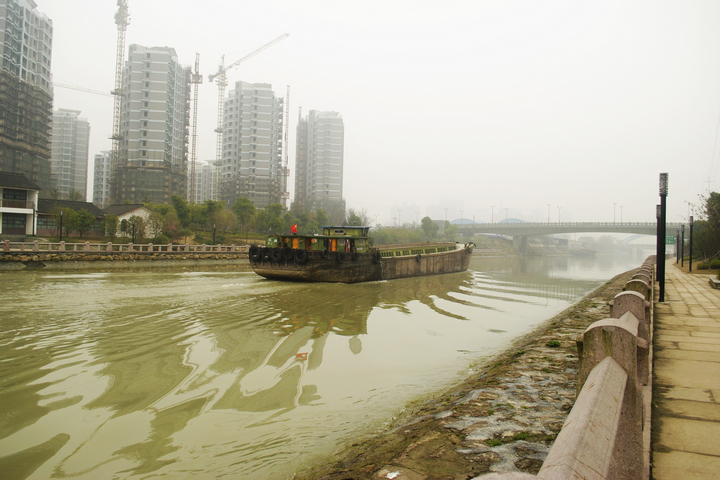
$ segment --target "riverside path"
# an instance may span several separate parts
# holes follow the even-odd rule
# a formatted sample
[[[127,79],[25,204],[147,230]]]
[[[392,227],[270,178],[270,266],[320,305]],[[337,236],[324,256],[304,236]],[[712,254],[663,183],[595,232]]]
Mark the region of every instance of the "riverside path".
[[[676,479],[720,479],[720,290],[715,290],[710,286],[707,274],[686,274],[669,262],[666,271],[666,302],[655,304],[653,423],[652,434],[653,478],[657,480]]]

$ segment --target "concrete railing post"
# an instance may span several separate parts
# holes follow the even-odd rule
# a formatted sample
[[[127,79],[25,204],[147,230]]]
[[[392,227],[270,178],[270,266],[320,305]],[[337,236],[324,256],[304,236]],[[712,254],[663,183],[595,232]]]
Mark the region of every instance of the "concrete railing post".
[[[5,252],[9,252],[10,250],[10,241],[8,240],[4,240],[3,245],[3,249]]]
[[[63,241],[61,241],[59,245],[59,251],[65,251],[65,242]]]

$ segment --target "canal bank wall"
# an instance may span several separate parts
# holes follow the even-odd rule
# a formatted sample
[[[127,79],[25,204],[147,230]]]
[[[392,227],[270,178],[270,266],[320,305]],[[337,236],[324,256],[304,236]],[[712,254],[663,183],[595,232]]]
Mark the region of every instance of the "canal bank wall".
[[[0,271],[37,270],[105,270],[166,267],[189,268],[196,266],[233,265],[249,267],[248,260],[248,246],[222,245],[186,245],[120,244],[106,243],[100,244],[82,243],[14,242],[4,241],[0,253]]]
[[[624,309],[615,300],[626,294],[625,288],[643,275],[643,267],[618,275],[589,294],[576,304],[549,320],[533,332],[517,340],[503,353],[476,367],[466,380],[454,387],[408,406],[389,427],[379,432],[373,432],[338,450],[331,462],[307,467],[295,476],[295,480],[325,480],[391,478],[403,480],[472,478],[488,474],[493,478],[523,479],[532,478],[539,473],[557,439],[564,451],[555,450],[555,457],[561,452],[562,461],[572,465],[572,455],[557,436],[573,430],[564,427],[588,372],[583,370],[578,355],[578,342],[590,330],[604,337],[608,319]],[[595,428],[587,428],[585,440],[569,442],[572,448],[578,443],[593,445]],[[629,400],[637,414],[638,402],[645,401],[636,395]],[[585,352],[597,352],[589,341],[585,340]],[[574,414],[584,416],[596,410],[581,409]],[[640,475],[620,478],[647,478],[647,466]],[[646,450],[638,465],[647,464]],[[491,472],[509,472],[506,478]],[[564,475],[538,478],[571,478]],[[581,478],[612,478],[599,475]],[[591,361],[584,360],[585,367],[590,368]],[[642,344],[636,331],[636,344]],[[621,433],[627,424],[615,429]]]

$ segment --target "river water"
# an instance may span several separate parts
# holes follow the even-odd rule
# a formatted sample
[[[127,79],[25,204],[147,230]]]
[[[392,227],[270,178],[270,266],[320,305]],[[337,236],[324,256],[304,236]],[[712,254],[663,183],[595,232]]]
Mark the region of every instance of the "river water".
[[[192,272],[170,271],[86,273],[18,272],[0,273],[0,477],[5,478],[214,478],[285,479],[303,465],[323,460],[340,446],[387,423],[408,403],[459,381],[472,365],[507,347],[512,340],[563,310],[612,276],[640,265],[644,258],[598,256],[594,259],[566,257],[510,258],[475,258],[465,273],[352,285],[284,283],[265,280],[250,272],[222,271]]]

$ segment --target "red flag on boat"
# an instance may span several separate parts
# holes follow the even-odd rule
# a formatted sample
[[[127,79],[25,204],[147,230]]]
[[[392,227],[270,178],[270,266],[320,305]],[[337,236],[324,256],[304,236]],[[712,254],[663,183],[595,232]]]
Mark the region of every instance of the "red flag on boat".
[[[291,233],[296,234],[297,232],[297,224],[295,224],[291,226]]]

